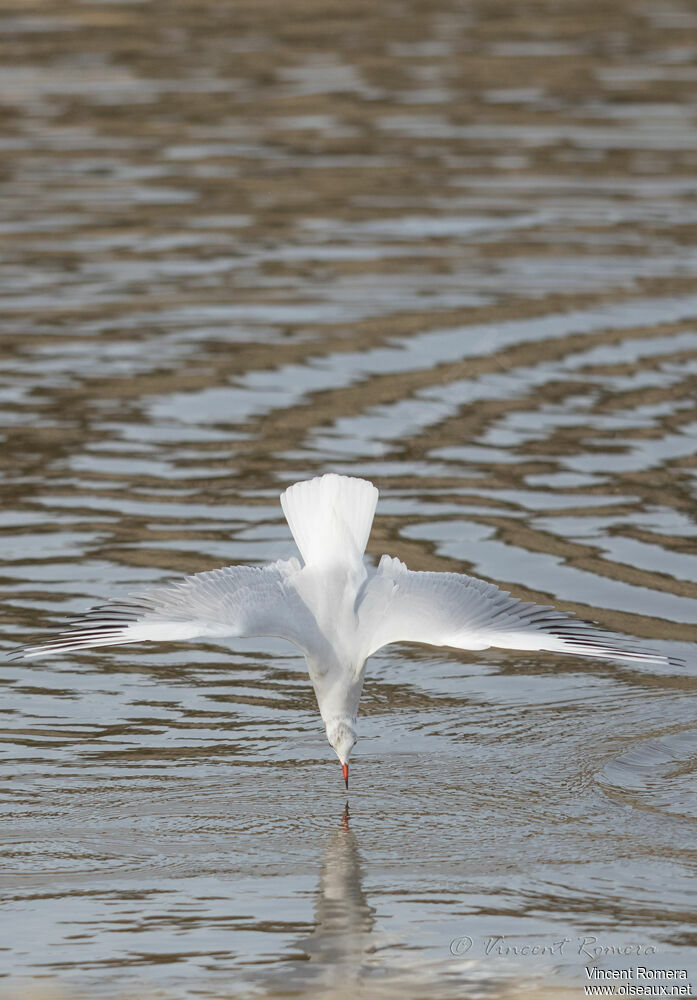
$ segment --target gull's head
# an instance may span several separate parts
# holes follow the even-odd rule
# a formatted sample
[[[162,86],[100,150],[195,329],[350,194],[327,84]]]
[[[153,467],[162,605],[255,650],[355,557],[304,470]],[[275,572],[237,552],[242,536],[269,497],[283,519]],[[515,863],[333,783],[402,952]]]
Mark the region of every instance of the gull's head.
[[[342,766],[342,770],[347,789],[348,787],[348,763],[351,752],[356,742],[357,738],[352,720],[347,717],[335,717],[326,722],[326,732],[328,741],[334,750]]]

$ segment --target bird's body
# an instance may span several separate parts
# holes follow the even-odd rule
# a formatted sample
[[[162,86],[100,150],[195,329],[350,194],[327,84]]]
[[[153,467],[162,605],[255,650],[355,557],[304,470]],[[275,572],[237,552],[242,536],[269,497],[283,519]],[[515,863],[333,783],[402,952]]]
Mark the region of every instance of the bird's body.
[[[669,658],[637,646],[633,641],[620,642],[586,622],[550,608],[517,600],[494,585],[463,574],[410,571],[400,560],[384,555],[376,568],[366,565],[364,557],[379,491],[366,480],[330,474],[290,486],[281,496],[282,507],[302,558],[279,561],[260,568],[233,566],[193,575],[169,586],[162,586],[93,608],[64,631],[39,645],[21,648],[17,655],[32,658],[59,652],[142,641],[274,635],[288,639],[303,651],[329,741],[340,760],[348,785],[348,759],[356,739],[355,726],[368,657],[391,642],[416,642],[474,650],[495,646],[523,650],[547,650],[620,660],[667,663]]]

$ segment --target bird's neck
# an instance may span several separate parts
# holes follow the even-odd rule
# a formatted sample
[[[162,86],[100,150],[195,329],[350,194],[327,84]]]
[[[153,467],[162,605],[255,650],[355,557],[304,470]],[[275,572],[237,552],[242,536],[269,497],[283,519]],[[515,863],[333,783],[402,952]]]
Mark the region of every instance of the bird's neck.
[[[364,679],[364,670],[360,669],[356,672],[352,669],[338,672],[331,670],[315,677],[310,673],[317,700],[319,710],[325,724],[336,719],[346,719],[355,725]]]

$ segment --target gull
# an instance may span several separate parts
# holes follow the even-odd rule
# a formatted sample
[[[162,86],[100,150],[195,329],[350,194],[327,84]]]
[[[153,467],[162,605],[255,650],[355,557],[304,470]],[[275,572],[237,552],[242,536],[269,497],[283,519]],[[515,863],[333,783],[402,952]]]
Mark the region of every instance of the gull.
[[[413,571],[397,558],[384,554],[376,567],[366,565],[364,557],[379,493],[368,480],[331,473],[292,485],[280,495],[281,507],[301,556],[258,567],[231,566],[200,573],[93,607],[62,631],[39,644],[22,647],[13,655],[30,659],[57,653],[137,642],[275,636],[291,641],[304,654],[329,744],[338,756],[347,790],[350,756],[356,741],[356,721],[368,658],[386,645],[398,642],[429,644],[465,650],[504,649],[550,651],[604,659],[673,665],[680,662],[639,646],[634,640],[622,641],[572,614],[517,599],[493,584],[461,573]]]

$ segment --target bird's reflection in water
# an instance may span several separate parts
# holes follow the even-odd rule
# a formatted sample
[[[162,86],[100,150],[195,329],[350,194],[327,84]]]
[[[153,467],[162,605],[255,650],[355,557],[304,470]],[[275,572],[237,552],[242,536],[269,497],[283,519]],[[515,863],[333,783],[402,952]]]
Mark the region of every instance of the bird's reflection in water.
[[[298,989],[303,996],[336,998],[346,996],[356,997],[369,958],[375,950],[376,944],[373,936],[374,910],[366,901],[362,886],[362,866],[356,838],[349,825],[349,809],[347,803],[340,821],[328,836],[323,853],[315,911],[315,928],[310,935],[297,941],[295,947],[305,959],[284,964],[283,977],[275,977],[272,985],[277,989],[282,978],[283,992],[293,996]]]
[[[320,872],[319,889],[315,912],[316,918],[315,930],[310,937],[298,943],[313,962],[323,964],[334,970],[338,984],[346,985],[352,975],[358,975],[367,953],[371,951],[371,939],[374,923],[374,910],[366,901],[362,886],[362,869],[356,838],[349,825],[349,808],[347,802],[339,825],[329,835],[325,848]]]

